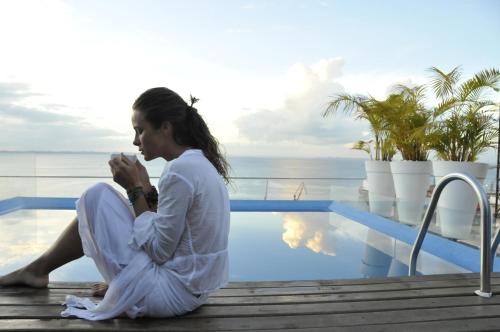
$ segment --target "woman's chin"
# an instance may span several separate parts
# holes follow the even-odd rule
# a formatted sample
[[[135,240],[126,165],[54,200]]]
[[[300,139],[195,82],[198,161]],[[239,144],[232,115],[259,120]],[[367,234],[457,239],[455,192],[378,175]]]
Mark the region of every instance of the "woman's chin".
[[[159,156],[154,156],[143,154],[143,157],[145,161],[150,161],[155,159]]]

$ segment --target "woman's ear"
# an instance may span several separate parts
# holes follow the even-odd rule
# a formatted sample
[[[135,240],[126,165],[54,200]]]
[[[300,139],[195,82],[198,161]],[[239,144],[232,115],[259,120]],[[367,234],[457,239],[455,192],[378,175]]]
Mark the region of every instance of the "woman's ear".
[[[160,128],[162,132],[163,133],[168,136],[171,136],[172,134],[172,124],[170,122],[166,121],[164,121],[161,126]]]

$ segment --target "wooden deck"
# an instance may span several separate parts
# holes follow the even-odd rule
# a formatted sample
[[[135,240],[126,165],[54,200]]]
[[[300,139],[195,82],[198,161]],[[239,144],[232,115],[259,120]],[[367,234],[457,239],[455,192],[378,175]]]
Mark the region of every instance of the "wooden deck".
[[[89,283],[52,283],[48,289],[40,290],[25,288],[0,288],[0,330],[77,330],[108,331],[112,330],[129,331],[192,331],[276,330],[321,331],[341,330],[352,331],[392,331],[421,330],[431,331],[442,330],[459,331],[500,330],[500,273],[493,273],[492,283],[495,296],[490,299],[484,299],[472,294],[479,286],[479,274],[436,275],[432,276],[372,279],[307,281],[263,282],[244,282],[232,283],[212,295],[206,305],[185,316],[167,319],[154,319],[144,318],[132,320],[125,317],[102,322],[90,322],[78,319],[59,317],[65,294],[90,296]]]

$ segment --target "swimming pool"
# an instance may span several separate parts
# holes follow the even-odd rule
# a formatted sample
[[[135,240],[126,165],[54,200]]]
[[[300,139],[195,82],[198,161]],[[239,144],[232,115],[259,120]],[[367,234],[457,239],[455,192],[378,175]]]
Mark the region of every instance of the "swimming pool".
[[[406,275],[410,246],[416,236],[416,230],[412,228],[333,201],[257,201],[231,200],[230,263],[230,281],[338,279],[395,276]],[[74,214],[74,198],[55,199],[39,198],[22,198],[0,201],[0,275],[13,270],[36,257],[54,241]],[[418,272],[424,274],[451,273],[479,271],[479,250],[429,234],[424,243],[417,267]],[[101,279],[91,260],[85,257],[53,272],[50,278],[55,281],[88,281]]]

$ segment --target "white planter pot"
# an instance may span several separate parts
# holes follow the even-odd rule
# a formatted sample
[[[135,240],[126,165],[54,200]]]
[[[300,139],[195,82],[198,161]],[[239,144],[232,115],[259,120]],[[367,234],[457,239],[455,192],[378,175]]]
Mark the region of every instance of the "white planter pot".
[[[365,278],[381,277],[386,277],[388,273],[390,266],[392,258],[384,253],[367,244],[365,248],[364,258],[362,260],[361,272]]]
[[[368,193],[370,212],[386,217],[392,217],[394,214],[394,209],[395,193],[393,180],[389,161],[369,160],[365,162],[365,166],[367,177],[368,189]]]
[[[394,258],[393,258],[391,262],[389,270],[387,276],[390,277],[396,277],[407,276],[408,274],[408,266]]]
[[[467,239],[470,235],[472,225],[475,214],[478,201],[473,189],[467,184],[460,180],[455,180],[448,184],[442,192],[437,205],[437,216],[441,231],[442,236],[458,239]],[[474,176],[483,185],[488,169],[488,164],[484,163],[448,161],[433,161],[433,173],[437,185],[443,176],[452,173],[463,173]]]
[[[430,161],[392,161],[390,165],[394,183],[396,196],[398,218],[400,222],[413,225],[421,225],[426,198],[426,194],[431,182],[430,176],[432,171],[432,166]]]

